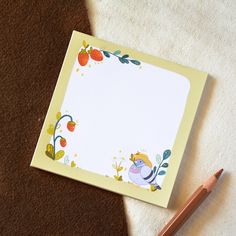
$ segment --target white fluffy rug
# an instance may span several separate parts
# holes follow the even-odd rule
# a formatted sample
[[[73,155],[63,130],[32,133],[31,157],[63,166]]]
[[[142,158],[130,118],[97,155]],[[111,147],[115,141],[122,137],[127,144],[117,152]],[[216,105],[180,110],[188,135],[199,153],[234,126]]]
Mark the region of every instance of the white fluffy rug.
[[[221,167],[225,168],[225,172],[216,189],[180,231],[178,235],[216,235],[236,235],[236,179],[235,175],[236,169],[236,39],[236,4],[235,0],[227,1],[220,0],[214,1],[178,1],[174,0],[170,1],[141,1],[86,0],[93,32],[97,37],[135,49],[149,54],[154,55],[208,72],[210,76],[186,150],[169,205],[169,209],[165,209],[126,197],[124,199],[126,207],[130,235],[139,236],[154,236],[158,230],[167,222],[179,206],[183,204],[188,196],[198,187],[205,178]]]

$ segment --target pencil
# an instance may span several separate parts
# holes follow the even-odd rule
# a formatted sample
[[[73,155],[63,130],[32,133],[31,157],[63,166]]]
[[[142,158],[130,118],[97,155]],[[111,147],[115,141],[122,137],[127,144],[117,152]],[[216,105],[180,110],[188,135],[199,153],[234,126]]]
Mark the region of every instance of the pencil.
[[[177,212],[173,217],[167,224],[158,234],[158,236],[167,236],[174,235],[181,227],[187,220],[192,214],[201,204],[207,197],[211,192],[216,183],[223,171],[223,169],[221,169],[218,171],[200,186],[190,197],[186,202]]]

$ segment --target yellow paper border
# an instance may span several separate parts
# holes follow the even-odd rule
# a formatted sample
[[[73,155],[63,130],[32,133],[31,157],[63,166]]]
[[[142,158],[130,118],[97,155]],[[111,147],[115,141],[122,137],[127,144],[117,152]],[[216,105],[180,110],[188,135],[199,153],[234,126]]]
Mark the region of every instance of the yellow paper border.
[[[121,194],[136,198],[150,203],[164,207],[167,207],[179,167],[187,141],[195,115],[204,87],[207,77],[207,73],[206,73],[177,64],[152,56],[141,53],[128,48],[124,47],[75,31],[74,30],[72,35],[57,83],[40,135],[34,154],[31,164],[31,166],[35,167],[73,179]],[[46,129],[50,123],[55,123],[56,119],[55,115],[60,110],[75,60],[77,56],[79,49],[82,45],[83,39],[90,45],[110,51],[114,51],[118,49],[125,53],[129,54],[133,58],[175,72],[184,76],[190,81],[190,89],[184,113],[172,151],[167,174],[162,185],[162,190],[153,192],[142,188],[133,184],[118,181],[112,178],[89,172],[79,168],[72,168],[50,159],[45,156],[45,147],[50,141],[51,136],[47,134]]]

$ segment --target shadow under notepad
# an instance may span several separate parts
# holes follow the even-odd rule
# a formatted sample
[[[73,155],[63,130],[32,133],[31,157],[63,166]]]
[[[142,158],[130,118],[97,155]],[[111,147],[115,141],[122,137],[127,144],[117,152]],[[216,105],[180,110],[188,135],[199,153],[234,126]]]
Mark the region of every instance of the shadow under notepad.
[[[185,152],[183,158],[177,178],[174,186],[173,193],[170,200],[169,208],[176,211],[180,207],[183,205],[192,193],[194,191],[209,177],[217,170],[224,166],[214,166],[214,157],[207,156],[212,164],[211,166],[205,165],[199,165],[198,160],[197,150],[199,139],[202,129],[204,123],[204,119],[210,106],[211,101],[213,97],[216,80],[209,75],[197,113]],[[209,196],[196,211],[193,215],[180,230],[176,235],[200,235],[204,234],[202,225],[207,224],[206,219],[209,221],[218,215],[221,210],[220,207],[226,199],[227,194],[229,190],[230,182],[230,175],[224,171],[217,184],[215,188]],[[194,179],[191,177],[191,173],[194,173],[194,166],[205,168],[205,175],[201,175],[199,184],[195,185],[189,185],[190,183],[194,183]]]
[[[210,106],[211,101],[213,97],[214,89],[216,81],[209,74],[206,83],[202,96],[194,121],[183,157],[176,180],[170,200],[169,205],[169,209],[177,210],[187,199],[189,197],[187,189],[193,187],[193,191],[202,184],[200,182],[198,186],[189,186],[186,184],[191,183],[191,175],[197,162],[197,152],[198,144],[200,136],[204,122],[204,119]],[[206,171],[206,176],[202,176],[202,182],[206,180],[210,175],[215,173],[208,173],[208,175]],[[216,169],[212,172],[217,171]]]

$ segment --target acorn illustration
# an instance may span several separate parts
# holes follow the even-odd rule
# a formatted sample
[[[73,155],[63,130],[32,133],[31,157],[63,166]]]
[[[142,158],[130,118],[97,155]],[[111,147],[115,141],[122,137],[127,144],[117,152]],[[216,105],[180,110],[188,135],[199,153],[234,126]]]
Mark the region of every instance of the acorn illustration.
[[[90,52],[90,56],[93,60],[98,61],[102,61],[103,60],[103,56],[101,52],[100,51],[96,49],[92,49]]]
[[[67,143],[65,138],[61,138],[60,140],[60,144],[63,148],[64,147],[68,144]]]
[[[67,124],[67,129],[71,132],[73,132],[75,128],[76,123],[73,121],[69,121]]]
[[[81,66],[85,66],[87,64],[89,59],[89,55],[86,51],[86,49],[83,49],[79,52],[78,57],[78,61]]]

